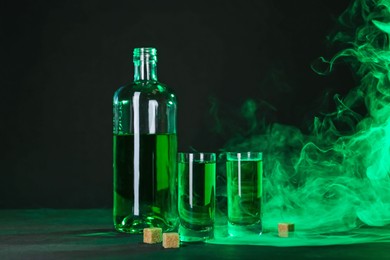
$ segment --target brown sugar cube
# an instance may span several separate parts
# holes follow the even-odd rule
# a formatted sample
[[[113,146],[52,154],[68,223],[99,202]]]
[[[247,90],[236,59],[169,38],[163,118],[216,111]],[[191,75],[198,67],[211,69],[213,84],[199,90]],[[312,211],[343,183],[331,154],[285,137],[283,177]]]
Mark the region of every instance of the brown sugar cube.
[[[162,241],[162,229],[160,228],[144,228],[143,233],[143,242],[146,243],[150,244],[159,243]]]
[[[291,237],[294,231],[294,224],[292,223],[279,223],[278,226],[278,233],[279,237]]]
[[[163,233],[163,242],[162,244],[164,248],[179,248],[180,245],[179,234],[174,232],[169,232],[171,233]]]

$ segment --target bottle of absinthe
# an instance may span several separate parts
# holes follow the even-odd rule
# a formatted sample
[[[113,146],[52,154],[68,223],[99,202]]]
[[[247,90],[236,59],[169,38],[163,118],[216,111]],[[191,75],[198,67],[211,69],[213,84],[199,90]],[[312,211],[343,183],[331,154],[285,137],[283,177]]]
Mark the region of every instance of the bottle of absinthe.
[[[119,88],[115,93],[113,99],[113,160],[114,190],[113,215],[115,229],[121,232],[137,234],[142,233],[144,228],[151,227],[160,227],[165,231],[171,231],[177,228],[177,188],[176,166],[177,150],[176,117],[177,105],[175,95],[168,87],[157,80],[157,52],[155,48],[135,48],[133,55],[133,59],[135,71],[133,82]]]

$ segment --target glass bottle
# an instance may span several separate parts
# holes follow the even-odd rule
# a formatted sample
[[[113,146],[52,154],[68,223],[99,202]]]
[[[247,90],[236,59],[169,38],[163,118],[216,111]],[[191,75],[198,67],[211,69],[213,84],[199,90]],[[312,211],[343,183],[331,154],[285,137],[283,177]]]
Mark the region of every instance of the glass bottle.
[[[177,150],[176,117],[177,106],[175,94],[165,85],[158,82],[156,69],[157,59],[157,52],[155,48],[135,48],[133,55],[133,59],[135,71],[133,82],[119,88],[115,93],[113,99],[113,155],[114,195],[113,216],[115,229],[121,232],[138,234],[143,232],[143,228],[152,227],[160,227],[165,231],[171,231],[176,229],[178,220],[177,211],[177,185],[176,166]]]

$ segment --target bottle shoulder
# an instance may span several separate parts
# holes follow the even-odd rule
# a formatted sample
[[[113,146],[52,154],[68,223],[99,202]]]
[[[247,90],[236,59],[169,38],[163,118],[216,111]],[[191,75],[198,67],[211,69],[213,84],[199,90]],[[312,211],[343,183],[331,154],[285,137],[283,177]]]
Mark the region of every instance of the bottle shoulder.
[[[171,100],[176,102],[176,96],[173,90],[165,84],[157,81],[139,81],[137,82],[132,82],[122,86],[115,91],[114,95],[114,99],[118,99],[120,100],[127,99],[131,98],[137,93],[142,96],[149,99],[162,99],[160,98]]]

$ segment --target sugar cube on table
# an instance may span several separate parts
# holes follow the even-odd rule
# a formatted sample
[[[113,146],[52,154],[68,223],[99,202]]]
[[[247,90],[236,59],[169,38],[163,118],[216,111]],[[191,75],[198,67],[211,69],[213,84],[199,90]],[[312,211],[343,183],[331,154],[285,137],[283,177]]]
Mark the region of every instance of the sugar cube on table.
[[[151,244],[160,243],[162,240],[162,230],[161,228],[157,228],[153,227],[155,228],[144,228],[143,233],[143,242],[146,243]]]
[[[293,223],[279,223],[278,226],[278,233],[279,237],[291,237],[293,233],[295,228]]]
[[[174,232],[169,232],[171,233],[163,233],[163,247],[166,248],[179,248],[180,244],[179,234]]]

